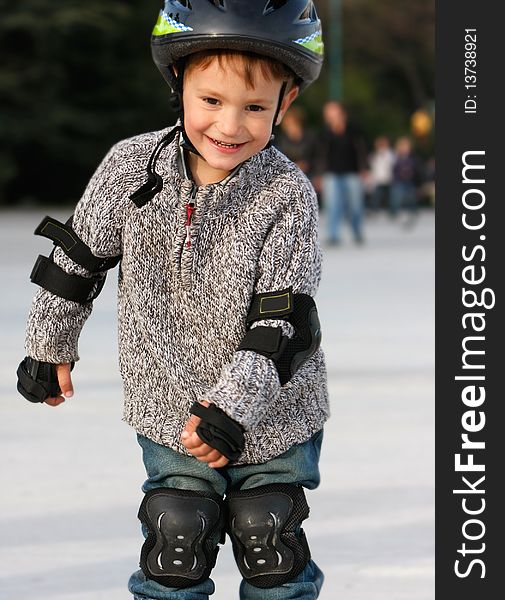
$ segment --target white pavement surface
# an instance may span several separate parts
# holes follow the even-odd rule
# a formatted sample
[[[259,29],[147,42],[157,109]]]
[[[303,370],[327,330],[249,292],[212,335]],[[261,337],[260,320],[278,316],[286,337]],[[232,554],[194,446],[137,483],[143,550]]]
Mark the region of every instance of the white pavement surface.
[[[322,485],[308,496],[312,514],[305,526],[313,555],[327,576],[320,600],[433,600],[434,594],[434,214],[426,212],[410,230],[381,216],[367,222],[365,247],[346,242],[339,248],[325,249],[324,274],[317,300],[323,328],[323,343],[328,361],[332,416],[326,428],[321,465]],[[121,383],[116,364],[115,276],[110,278],[82,335],[80,349],[82,359],[73,375],[77,395],[59,408],[31,405],[15,392],[15,370],[23,355],[24,323],[35,288],[27,279],[37,253],[49,253],[50,242],[30,235],[46,211],[4,212],[0,212],[0,376],[0,452],[1,460],[0,563],[0,596],[1,600],[129,600],[125,582],[137,565],[141,538],[136,517],[144,473],[133,430],[121,422]],[[238,576],[228,541],[221,551],[215,572],[216,600],[238,600]],[[50,210],[46,212],[63,219],[68,211]]]

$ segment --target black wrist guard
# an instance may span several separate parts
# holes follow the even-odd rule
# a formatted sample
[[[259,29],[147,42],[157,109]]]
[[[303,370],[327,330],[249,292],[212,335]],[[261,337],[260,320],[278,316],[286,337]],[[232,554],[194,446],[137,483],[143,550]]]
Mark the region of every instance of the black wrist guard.
[[[207,408],[202,403],[195,402],[190,409],[191,413],[201,418],[201,422],[198,426],[196,431],[200,438],[206,443],[220,452],[231,461],[237,460],[242,453],[244,449],[245,444],[243,427],[219,408],[212,404]]]
[[[50,363],[35,360],[27,356],[20,364],[17,370],[18,381],[17,386],[19,393],[31,402],[36,403],[44,402],[45,398],[58,396],[61,392],[55,370],[55,365]]]
[[[61,394],[61,391],[55,369],[56,365],[51,363],[36,360],[27,356],[20,364],[17,370],[18,381],[17,385],[17,389],[21,395],[31,402],[36,403],[41,403],[50,397],[55,397]],[[74,361],[71,364],[71,371],[74,366]]]

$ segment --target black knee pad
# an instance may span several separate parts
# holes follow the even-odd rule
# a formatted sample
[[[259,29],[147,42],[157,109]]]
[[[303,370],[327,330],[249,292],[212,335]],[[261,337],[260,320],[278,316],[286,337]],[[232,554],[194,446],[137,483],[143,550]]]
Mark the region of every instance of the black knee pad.
[[[147,529],[147,537],[141,551],[140,566],[146,577],[168,587],[182,588],[195,585],[207,579],[216,561],[219,541],[224,527],[224,520],[222,508],[222,499],[216,494],[168,488],[156,488],[147,493],[140,507],[138,517]]]
[[[232,540],[235,559],[242,575],[247,582],[256,587],[263,588],[274,587],[290,581],[301,573],[310,559],[310,553],[304,533],[300,526],[301,522],[308,517],[309,509],[302,487],[290,484],[272,484],[248,490],[232,492],[226,498],[228,510],[228,532]]]

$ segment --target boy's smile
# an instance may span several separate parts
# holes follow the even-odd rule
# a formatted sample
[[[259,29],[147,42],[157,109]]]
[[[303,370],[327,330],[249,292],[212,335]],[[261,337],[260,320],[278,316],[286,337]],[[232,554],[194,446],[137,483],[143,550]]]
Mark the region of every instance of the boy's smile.
[[[203,69],[197,67],[189,68],[185,75],[183,88],[184,122],[186,134],[201,156],[189,152],[189,164],[196,183],[200,185],[221,181],[238,165],[263,149],[269,141],[282,83],[279,79],[267,79],[258,69],[254,77],[254,85],[250,90],[246,85],[243,76],[236,71],[236,65],[231,65],[226,70],[221,67],[218,60],[214,60],[209,66]],[[279,115],[278,122],[296,95],[297,87],[285,94]]]
[[[234,153],[241,149],[246,143],[229,143],[212,138],[208,137],[209,140],[216,146],[219,151],[226,153]]]

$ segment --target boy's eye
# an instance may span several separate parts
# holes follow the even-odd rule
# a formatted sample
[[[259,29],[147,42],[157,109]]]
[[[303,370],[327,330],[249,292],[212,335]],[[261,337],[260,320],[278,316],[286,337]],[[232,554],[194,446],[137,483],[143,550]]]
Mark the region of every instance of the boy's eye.
[[[252,104],[253,105],[249,105],[249,110],[253,112],[259,112],[264,110],[263,107],[262,107],[258,105]]]
[[[202,99],[204,102],[212,105],[216,105],[218,104],[218,100],[216,98],[206,97]]]

